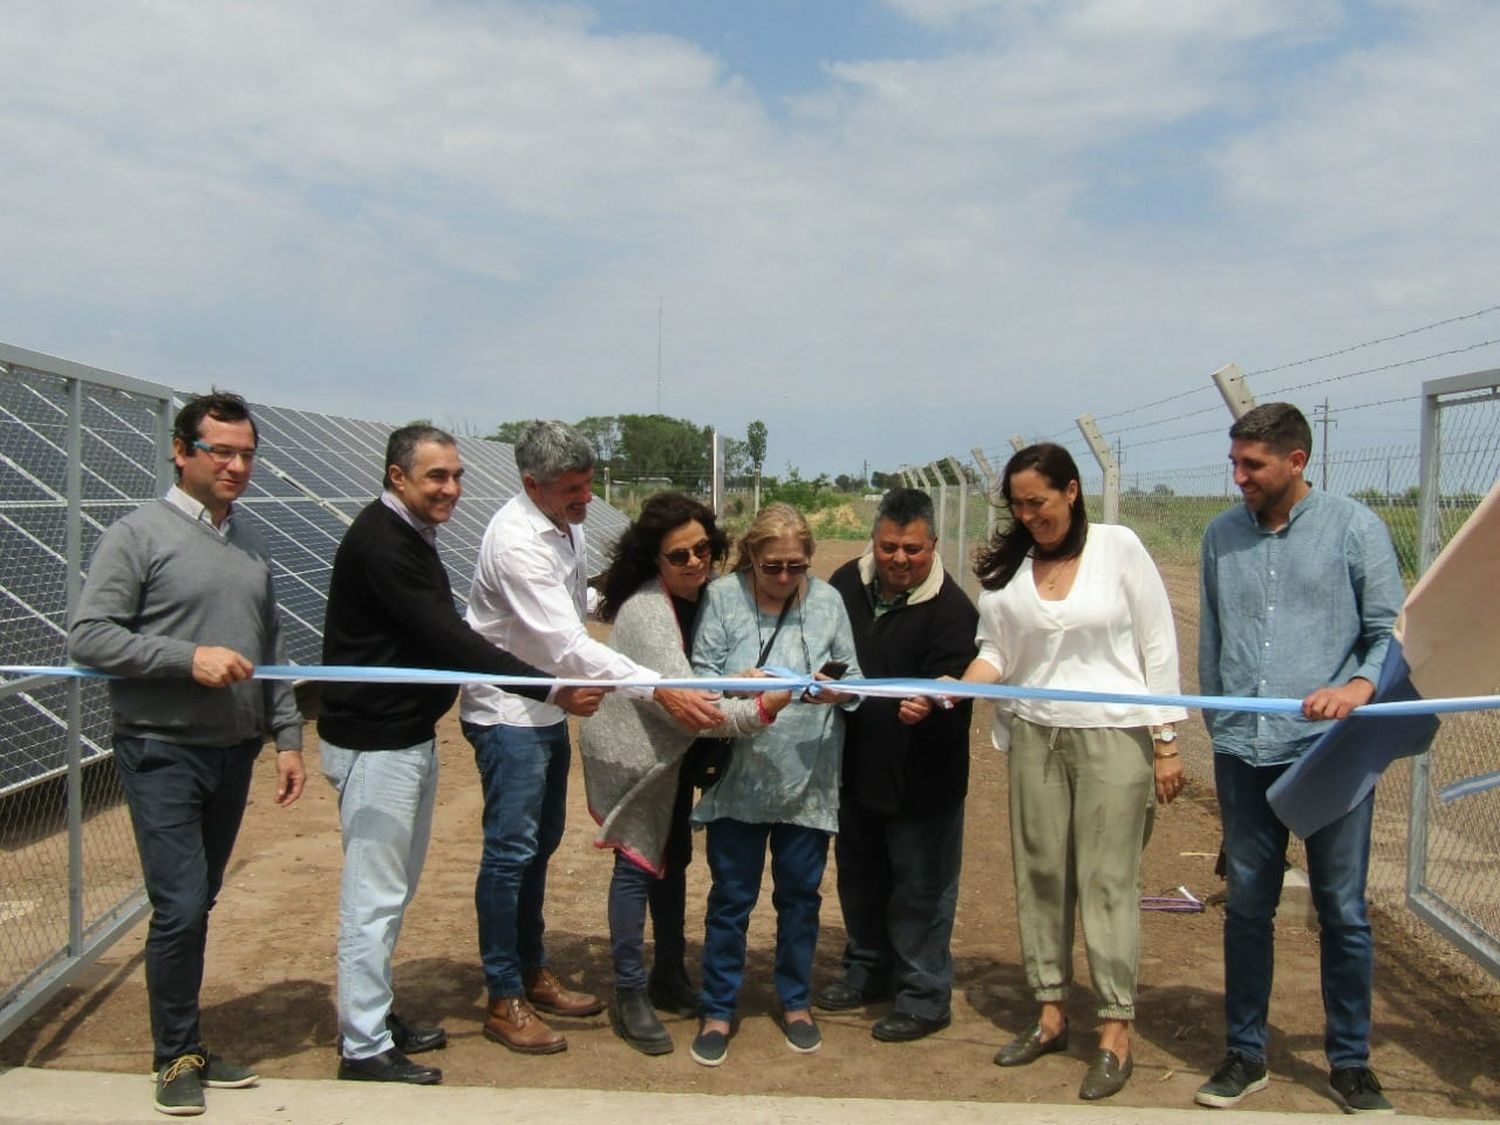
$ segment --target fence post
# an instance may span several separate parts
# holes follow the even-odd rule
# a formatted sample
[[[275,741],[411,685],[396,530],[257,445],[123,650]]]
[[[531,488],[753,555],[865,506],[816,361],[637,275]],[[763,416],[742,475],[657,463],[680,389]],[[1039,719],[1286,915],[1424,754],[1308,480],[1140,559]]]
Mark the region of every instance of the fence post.
[[[996,519],[996,509],[999,502],[999,483],[994,469],[982,450],[976,447],[972,450],[984,480],[984,496],[986,503],[986,522],[985,541],[987,542],[993,537]]]
[[[930,468],[937,481],[937,486],[939,495],[938,512],[938,525],[937,548],[940,556],[943,552],[948,539],[947,534],[947,496],[948,486],[946,477],[937,461],[929,463],[924,469]]]
[[[81,744],[82,711],[81,702],[81,680],[71,676],[66,689],[67,732],[66,737],[66,815],[68,846],[68,951],[70,956],[79,957],[84,949],[83,826],[83,806]],[[65,532],[66,580],[65,585],[69,624],[74,619],[81,590],[82,424],[82,382],[76,378],[67,378],[66,382],[68,410],[66,425],[67,464],[65,470],[67,509]]]
[[[1089,445],[1103,473],[1103,509],[1102,522],[1108,524],[1119,523],[1120,476],[1119,469],[1113,453],[1096,424],[1092,415],[1085,414],[1078,417],[1077,426]]]
[[[1018,434],[1013,434],[1009,440],[1010,444],[1014,452],[1019,452],[1028,445],[1022,435]]]
[[[1244,376],[1236,363],[1230,362],[1213,373],[1212,377],[1232,415],[1236,421],[1256,406],[1254,395],[1250,391]]]
[[[955,558],[966,557],[967,549],[967,503],[968,485],[967,478],[956,458],[949,456],[947,462],[957,479],[958,500],[957,554]]]

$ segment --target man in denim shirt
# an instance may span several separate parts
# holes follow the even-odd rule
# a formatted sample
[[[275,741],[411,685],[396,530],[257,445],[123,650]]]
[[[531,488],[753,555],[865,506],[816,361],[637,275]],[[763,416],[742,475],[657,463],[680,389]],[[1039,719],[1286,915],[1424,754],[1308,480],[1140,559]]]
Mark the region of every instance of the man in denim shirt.
[[[1266,1025],[1274,962],[1274,914],[1280,897],[1288,830],[1268,805],[1267,790],[1335,721],[1370,699],[1405,589],[1384,523],[1369,509],[1346,498],[1313,491],[1303,476],[1312,445],[1306,418],[1290,404],[1270,403],[1246,413],[1229,431],[1234,478],[1246,502],[1212,520],[1203,538],[1199,680],[1203,694],[1303,698],[1301,716],[1204,711],[1215,752],[1215,777],[1223,825],[1228,894],[1224,939],[1227,1057],[1194,1099],[1203,1106],[1228,1107],[1266,1086]],[[1334,1096],[1347,1112],[1392,1112],[1368,1064],[1374,948],[1365,900],[1374,792],[1355,808],[1306,839],[1308,874],[1319,919],[1326,1051]]]

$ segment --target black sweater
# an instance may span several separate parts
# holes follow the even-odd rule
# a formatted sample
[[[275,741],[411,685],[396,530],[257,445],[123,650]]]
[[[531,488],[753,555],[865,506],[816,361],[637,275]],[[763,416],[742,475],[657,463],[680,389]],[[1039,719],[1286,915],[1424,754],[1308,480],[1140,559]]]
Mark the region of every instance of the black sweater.
[[[379,499],[364,507],[346,533],[335,555],[324,628],[323,662],[330,665],[412,667],[538,677],[547,675],[477,635],[456,610],[448,577],[435,548]],[[436,721],[451,707],[459,691],[454,684],[329,683],[322,685],[319,737],[337,746],[358,750],[400,749],[434,738]],[[547,698],[548,686],[506,688],[537,700]]]
[[[951,710],[936,709],[916,726],[902,723],[897,716],[900,700],[867,697],[856,710],[847,713],[841,799],[888,816],[916,819],[945,812],[965,799],[969,772],[969,733],[972,705],[969,701],[956,702]],[[861,580],[858,558],[840,567],[829,581],[842,596],[850,618],[861,672],[869,678],[936,678],[945,674],[958,679],[976,655],[977,612],[969,599],[947,573],[936,595],[925,601],[895,608],[877,618],[869,589]]]

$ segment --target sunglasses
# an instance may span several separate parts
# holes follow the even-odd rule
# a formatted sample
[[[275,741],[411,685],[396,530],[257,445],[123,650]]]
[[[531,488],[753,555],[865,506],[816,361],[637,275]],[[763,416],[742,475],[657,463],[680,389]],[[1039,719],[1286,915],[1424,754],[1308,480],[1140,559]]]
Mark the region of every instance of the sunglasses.
[[[708,559],[712,553],[712,543],[706,538],[696,543],[690,548],[679,548],[663,553],[662,557],[675,567],[680,568],[686,567],[691,559],[696,559],[700,561]]]
[[[763,575],[776,576],[784,572],[793,576],[799,576],[804,573],[810,568],[810,564],[806,562],[792,562],[771,561],[756,563],[757,568]]]

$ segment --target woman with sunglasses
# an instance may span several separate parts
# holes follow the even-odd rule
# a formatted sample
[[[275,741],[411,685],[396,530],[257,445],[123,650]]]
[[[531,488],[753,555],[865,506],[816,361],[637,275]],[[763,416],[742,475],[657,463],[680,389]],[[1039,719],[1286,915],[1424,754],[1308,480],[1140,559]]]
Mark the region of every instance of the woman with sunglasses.
[[[715,739],[751,735],[769,725],[790,698],[784,690],[752,699],[724,700],[725,724],[698,737],[680,727],[656,704],[611,693],[580,730],[588,806],[601,825],[596,844],[616,851],[607,910],[617,986],[610,1012],[615,1031],[631,1046],[648,1055],[670,1053],[674,1044],[652,1007],[696,1015],[699,997],[685,970],[685,870],[693,855],[689,819],[694,784]],[[654,494],[615,544],[603,584],[599,616],[613,623],[611,647],[670,678],[690,678],[689,654],[702,594],[714,568],[727,554],[727,541],[710,508],[678,492]],[[648,978],[644,964],[644,926],[649,904],[655,940],[653,966]]]
[[[723,777],[704,793],[692,819],[707,826],[707,854],[712,880],[706,915],[701,1029],[692,1046],[692,1059],[708,1067],[723,1063],[744,971],[749,918],[757,900],[769,844],[777,921],[775,981],[781,1009],[780,1023],[789,1048],[802,1054],[819,1049],[822,1037],[809,1011],[811,966],[819,927],[820,889],[830,838],[837,829],[838,791],[844,730],[839,708],[856,706],[856,698],[824,688],[783,712],[752,744],[738,738]],[[830,585],[807,574],[815,545],[805,519],[787,504],[774,503],[761,510],[740,542],[733,575],[708,587],[693,649],[693,669],[704,676],[735,675],[756,667],[785,668],[826,682],[843,674],[858,675],[852,632],[842,598]]]

